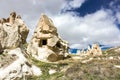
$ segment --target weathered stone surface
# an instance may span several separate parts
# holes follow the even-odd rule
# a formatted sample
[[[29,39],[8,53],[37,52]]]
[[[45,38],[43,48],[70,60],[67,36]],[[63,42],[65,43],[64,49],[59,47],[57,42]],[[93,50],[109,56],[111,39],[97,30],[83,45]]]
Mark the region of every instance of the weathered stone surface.
[[[14,24],[16,16],[16,12],[12,12],[11,14],[10,12],[9,22],[10,24]]]
[[[3,58],[3,60],[1,60],[5,62],[1,62],[0,63],[2,63],[3,65],[4,66],[0,66],[0,80],[17,80],[15,79],[20,80],[20,79],[23,80],[25,79],[26,80],[25,77],[26,76],[30,76],[35,75],[36,76],[40,76],[42,73],[41,69],[34,65],[29,63],[27,59],[25,58],[23,54],[22,49],[18,48],[10,50],[8,48],[6,55],[11,55],[16,57],[18,57],[14,59],[14,57],[13,57],[9,59],[10,56]],[[7,62],[6,64],[3,64],[3,63]]]
[[[64,58],[66,54],[64,53],[68,53],[68,42],[65,41],[61,39],[58,35],[57,30],[53,23],[51,19],[46,16],[47,15],[42,14],[40,19],[38,23],[33,36],[27,48],[27,52],[39,60],[50,61],[56,61]],[[64,57],[59,57],[62,56]]]
[[[83,48],[80,52],[78,49],[77,54],[78,55],[83,56],[87,57],[85,56],[101,56],[102,55],[102,51],[98,44],[93,44],[91,48],[90,47],[89,45],[86,52]]]
[[[13,80],[24,79],[26,75],[27,76],[34,75],[38,76],[41,75],[41,69],[34,65],[29,63],[30,62],[26,59],[25,55],[27,54],[26,51],[27,50],[22,50],[24,42],[25,44],[26,42],[26,40],[29,30],[26,25],[23,21],[20,16],[17,16],[15,12],[12,12],[10,15],[10,17],[6,19],[4,18],[3,17],[0,21],[0,80]],[[21,47],[22,45],[22,49]]]
[[[98,44],[93,44],[91,50],[89,46],[88,48],[87,55],[100,56],[102,55],[102,51]]]
[[[0,50],[11,48],[16,48],[20,46],[20,45],[25,43],[26,41],[27,36],[29,31],[27,27],[23,21],[19,18],[16,18],[16,13],[14,12],[12,13],[11,13],[9,18],[7,19],[9,20],[7,23],[6,19],[2,18],[4,19],[1,19],[0,26]]]
[[[6,19],[5,18],[1,18],[3,19],[0,19],[0,22],[1,24],[6,23]]]

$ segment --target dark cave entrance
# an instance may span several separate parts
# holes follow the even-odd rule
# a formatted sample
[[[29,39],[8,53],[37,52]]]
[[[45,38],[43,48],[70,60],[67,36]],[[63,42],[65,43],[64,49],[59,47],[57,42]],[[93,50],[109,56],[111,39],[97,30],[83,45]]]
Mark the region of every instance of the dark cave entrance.
[[[47,39],[43,39],[41,42],[42,45],[47,45]]]

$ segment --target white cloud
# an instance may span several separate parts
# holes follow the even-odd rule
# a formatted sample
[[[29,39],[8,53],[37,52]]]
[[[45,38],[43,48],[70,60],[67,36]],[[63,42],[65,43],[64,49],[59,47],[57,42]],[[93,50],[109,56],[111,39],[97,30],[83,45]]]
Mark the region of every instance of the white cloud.
[[[109,5],[113,12],[113,16],[114,14],[116,18],[116,23],[120,24],[120,4],[119,6],[120,0],[113,0],[115,1],[111,1],[111,3]]]
[[[57,14],[58,14],[66,1],[64,0],[38,0],[40,1],[36,0],[32,0],[34,6],[38,6],[39,8],[40,9],[44,10],[47,14],[49,14],[53,15],[54,13],[54,15]]]
[[[77,8],[81,6],[85,1],[86,0],[72,0],[74,1],[70,1],[69,4],[72,8]]]
[[[114,23],[114,19],[115,21],[114,17],[111,16],[109,12],[109,11],[101,9],[101,10],[98,11],[92,14],[89,14],[84,17],[73,16],[67,13],[68,14],[65,14],[54,17],[54,21],[56,25],[57,27],[58,25],[58,30],[62,37],[70,42],[71,47],[74,48],[72,47],[79,48],[84,48],[88,46],[86,45],[96,42],[98,42],[102,44],[107,45],[116,46],[120,44],[120,32],[116,25]]]
[[[63,11],[70,10],[72,9],[81,7],[81,5],[87,0],[69,0],[64,4],[63,9]]]
[[[120,44],[120,32],[116,25],[114,23],[115,18],[111,15],[111,11],[105,10],[102,9],[92,14],[89,14],[83,17],[79,17],[75,15],[77,14],[73,12],[68,13],[70,12],[60,14],[62,8],[66,9],[77,8],[81,6],[85,1],[86,0],[70,0],[70,2],[66,4],[66,0],[0,0],[0,17],[7,17],[11,11],[15,11],[22,16],[23,19],[29,27],[30,29],[29,39],[30,39],[32,34],[39,19],[41,13],[45,13],[50,17],[51,17],[54,22],[54,23],[58,29],[58,31],[62,37],[64,39],[68,40],[72,48],[81,48],[85,47],[89,44],[96,42],[99,42],[105,45],[115,45],[115,46]],[[119,11],[116,15],[116,19],[117,17],[119,21]]]
[[[119,25],[120,23],[120,12],[117,12],[116,15]]]

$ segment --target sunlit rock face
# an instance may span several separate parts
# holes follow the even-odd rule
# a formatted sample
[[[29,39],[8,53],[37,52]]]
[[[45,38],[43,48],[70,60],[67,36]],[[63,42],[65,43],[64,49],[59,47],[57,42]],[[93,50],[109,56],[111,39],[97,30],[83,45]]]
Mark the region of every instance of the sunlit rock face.
[[[37,76],[41,75],[42,73],[41,69],[34,65],[29,63],[26,57],[24,56],[23,51],[21,48],[18,48],[14,49],[10,50],[12,49],[8,49],[3,53],[4,55],[2,59],[3,59],[2,62],[0,62],[1,63],[0,68],[0,80],[26,80],[25,77],[28,76],[34,75]],[[0,58],[1,60],[1,55]]]
[[[102,51],[100,47],[99,48],[99,44],[94,44],[93,43],[92,48],[88,47],[87,55],[97,56],[101,56],[102,55]]]
[[[102,51],[99,45],[100,44],[95,43],[94,45],[93,43],[91,48],[89,45],[86,52],[83,48],[80,52],[80,50],[77,50],[77,55],[84,56],[92,56],[90,57],[97,56],[101,56],[102,55]]]
[[[20,45],[26,43],[26,40],[29,30],[26,25],[18,14],[17,16],[15,12],[13,12],[9,15],[11,16],[6,19],[4,18],[0,19],[0,51],[4,50],[5,49],[11,49],[19,47]]]
[[[1,19],[0,20],[0,80],[25,80],[26,75],[27,76],[29,76],[33,75],[38,76],[42,74],[41,69],[36,66],[30,63],[26,57],[25,55],[27,54],[27,53],[23,46],[26,42],[26,40],[29,30],[26,25],[18,14],[17,16],[15,12],[12,12],[10,15],[10,17],[6,19],[5,18]]]
[[[39,60],[48,61],[55,61],[63,59],[67,56],[68,52],[68,42],[65,41],[60,38],[57,32],[57,28],[54,25],[51,19],[46,16],[47,15],[42,14],[40,19],[35,30],[31,40],[29,44],[28,45],[27,52]]]

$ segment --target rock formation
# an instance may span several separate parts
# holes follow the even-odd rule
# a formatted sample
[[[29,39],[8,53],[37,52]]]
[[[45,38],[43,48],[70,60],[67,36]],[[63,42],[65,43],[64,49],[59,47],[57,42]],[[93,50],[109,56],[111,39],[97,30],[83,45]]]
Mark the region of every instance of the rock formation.
[[[66,55],[68,52],[68,42],[65,41],[60,38],[57,32],[57,30],[53,23],[51,19],[46,16],[47,15],[42,14],[40,19],[34,32],[34,34],[29,44],[28,45],[27,52],[39,60],[48,61],[55,61],[63,59],[68,55]]]
[[[77,55],[80,55],[81,57],[86,56],[86,57],[89,56],[101,56],[102,55],[102,51],[98,44],[96,43],[97,44],[93,44],[91,48],[89,45],[86,51],[84,50],[86,49],[82,49],[80,52],[78,49]]]
[[[88,55],[97,56],[101,56],[102,55],[102,51],[98,44],[93,44],[91,49],[88,45],[88,49],[86,54]]]
[[[14,24],[16,16],[16,13],[14,12],[13,11],[10,15],[9,19],[9,23],[12,24]]]
[[[20,46],[20,45],[25,43],[26,41],[26,40],[29,30],[26,25],[23,21],[22,19],[16,17],[16,13],[14,12],[13,12],[9,15],[11,16],[7,19],[3,18],[0,20],[0,51],[2,51],[4,49],[16,48]]]
[[[10,15],[10,17],[6,19],[4,18],[3,17],[0,21],[0,80],[24,80],[25,76],[35,75],[36,76],[41,75],[41,69],[36,66],[30,63],[25,56],[27,53],[25,49],[23,48],[23,44],[27,43],[26,42],[26,40],[29,30],[19,15],[17,16],[15,12],[12,12]]]
[[[10,56],[12,56],[12,57],[10,60],[9,58],[5,56],[5,57],[7,59],[1,60],[5,62],[0,62],[2,65],[0,67],[0,80],[27,80],[25,78],[26,76],[35,75],[37,76],[42,74],[40,68],[38,68],[38,67],[34,65],[29,63],[27,59],[25,58],[21,49],[20,48],[16,48],[16,49],[9,50],[8,49],[4,55],[6,55],[6,54]],[[37,69],[37,74],[36,72]]]

